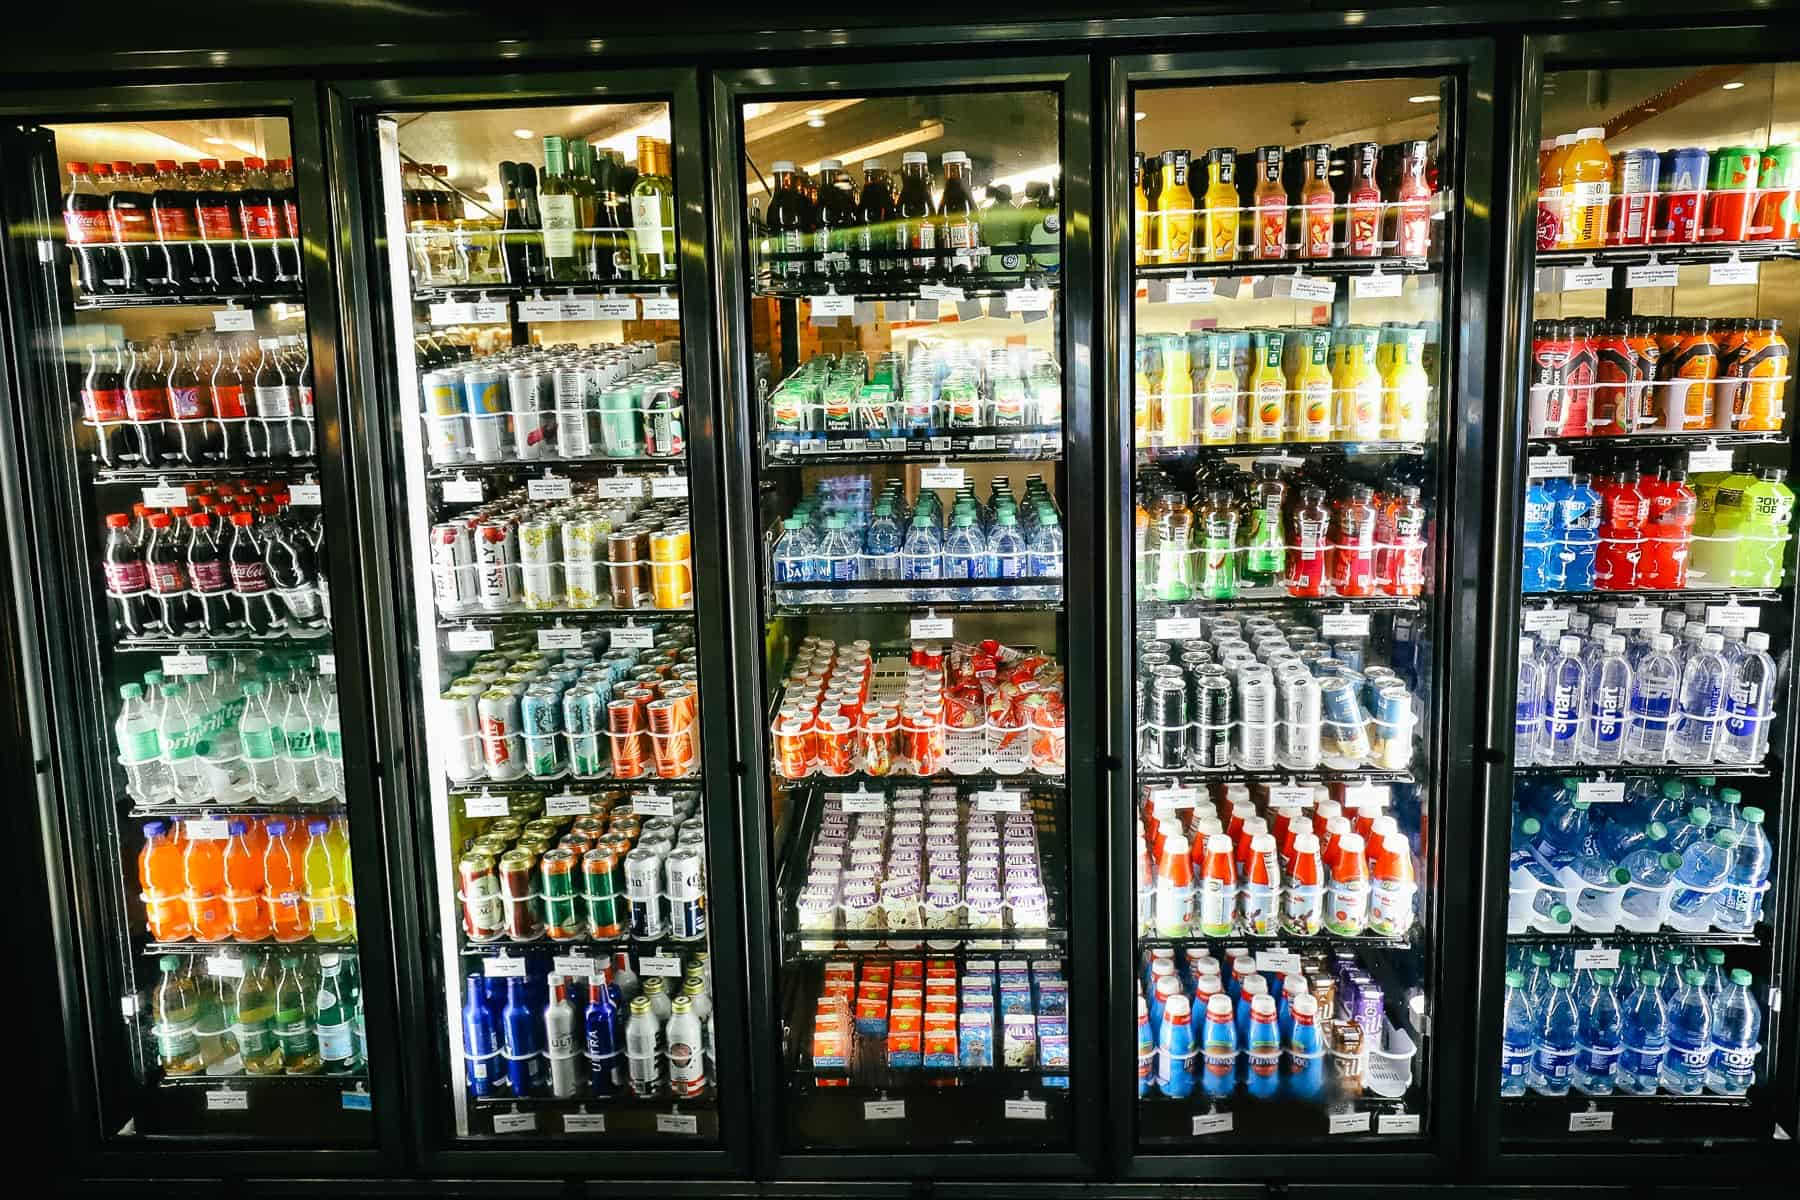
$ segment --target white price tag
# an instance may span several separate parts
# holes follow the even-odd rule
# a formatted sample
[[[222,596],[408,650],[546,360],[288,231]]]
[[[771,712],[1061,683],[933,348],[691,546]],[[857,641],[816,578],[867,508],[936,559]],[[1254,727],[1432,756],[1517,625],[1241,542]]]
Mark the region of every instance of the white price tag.
[[[1630,288],[1647,287],[1674,287],[1679,283],[1679,266],[1672,264],[1654,263],[1628,267],[1626,273],[1626,286]]]
[[[465,502],[480,503],[484,498],[484,490],[481,480],[459,476],[455,479],[445,481],[442,486],[442,499],[448,503],[452,502],[459,503]]]
[[[1582,781],[1577,784],[1577,798],[1590,803],[1623,803],[1625,786],[1622,781]]]
[[[1216,294],[1216,285],[1213,279],[1200,279],[1196,280],[1168,280],[1166,292],[1166,303],[1191,303],[1212,300]]]
[[[1382,1114],[1378,1117],[1376,1132],[1382,1135],[1415,1135],[1421,1132],[1421,1118],[1419,1114]]]
[[[1371,616],[1365,613],[1327,613],[1321,617],[1321,635],[1326,638],[1349,637],[1364,637],[1369,635],[1371,628]]]
[[[580,648],[583,643],[583,631],[577,628],[558,628],[538,629],[537,642],[539,650],[566,649]]]
[[[554,955],[552,962],[553,972],[572,978],[591,979],[595,977],[597,972],[597,964],[595,959],[587,955]]]
[[[434,325],[450,325],[472,321],[473,317],[473,305],[465,302],[444,301],[430,304],[428,310],[429,322]]]
[[[457,629],[448,632],[446,638],[447,648],[452,651],[461,652],[478,652],[492,650],[494,643],[492,630],[483,629]]]
[[[251,310],[233,307],[214,310],[212,316],[216,332],[251,332],[255,330],[254,314]]]
[[[206,959],[207,972],[210,976],[225,978],[243,978],[245,973],[244,960],[238,957],[227,956],[223,954]]]
[[[954,622],[952,618],[913,618],[910,623],[910,636],[914,639],[948,639],[953,637]]]
[[[1396,274],[1375,274],[1363,276],[1354,276],[1351,281],[1352,287],[1352,295],[1357,298],[1396,298],[1402,295],[1404,280],[1403,276]]]
[[[334,652],[317,655],[317,672],[323,676],[335,676],[337,672]]]
[[[1617,969],[1620,959],[1619,951],[1615,948],[1596,948],[1577,948],[1574,953],[1574,969],[1585,970]]]
[[[1336,280],[1303,276],[1295,276],[1290,280],[1289,293],[1292,299],[1328,303],[1335,300],[1337,289]]]
[[[223,1088],[206,1092],[206,1106],[209,1111],[246,1111],[249,1107],[247,1090]]]
[[[639,975],[672,978],[681,978],[683,971],[682,959],[677,955],[640,955],[638,961]]]
[[[654,629],[648,626],[629,626],[609,630],[609,645],[614,648],[635,649],[649,649],[654,643]]]
[[[1052,292],[1047,289],[1027,288],[1019,288],[1006,293],[1006,309],[1010,313],[1047,312],[1050,306]]]
[[[1331,1113],[1328,1122],[1328,1133],[1332,1135],[1355,1133],[1369,1133],[1371,1126],[1371,1114],[1367,1112]]]
[[[563,1133],[568,1134],[585,1134],[604,1133],[606,1129],[605,1113],[571,1113],[562,1115]]]
[[[651,478],[651,494],[653,498],[663,499],[670,498],[686,498],[689,493],[689,482],[687,476],[659,476]]]
[[[527,1112],[500,1113],[494,1116],[493,1126],[495,1134],[529,1132],[536,1130],[536,1114]]]
[[[547,816],[570,816],[587,815],[591,810],[590,797],[568,793],[562,793],[545,797],[545,812]]]
[[[171,508],[189,506],[189,496],[185,487],[178,485],[166,485],[164,486],[150,486],[142,489],[143,501],[146,506],[153,508]]]
[[[1198,801],[1198,789],[1186,787],[1170,787],[1150,790],[1150,798],[1154,807],[1158,805],[1177,810],[1194,808]]]
[[[1572,456],[1551,453],[1533,457],[1528,460],[1528,477],[1534,479],[1568,476],[1572,474]]]
[[[528,496],[533,501],[552,501],[569,499],[572,494],[572,481],[566,477],[553,476],[528,480]]]
[[[1314,788],[1310,785],[1298,784],[1272,785],[1268,790],[1268,802],[1271,807],[1298,806],[1303,807],[1311,805],[1314,798]]]
[[[878,795],[854,793],[840,795],[841,809],[847,813],[884,813],[888,807],[886,797]]]
[[[598,497],[605,499],[624,499],[641,497],[643,493],[643,479],[636,477],[620,477],[600,478],[596,484]]]
[[[1615,616],[1614,625],[1615,630],[1655,629],[1660,626],[1662,610],[1646,605],[1619,610]]]
[[[203,654],[181,654],[161,655],[162,672],[166,676],[182,676],[205,675],[209,673],[207,659]]]
[[[1711,286],[1755,284],[1758,280],[1758,264],[1754,262],[1735,262],[1713,263],[1709,270],[1708,284]]]
[[[1570,610],[1557,608],[1545,609],[1534,608],[1522,614],[1522,626],[1528,632],[1557,632],[1567,628],[1570,621]]]
[[[674,797],[653,793],[645,793],[635,797],[632,802],[633,811],[640,816],[661,817],[674,817]]]
[[[815,318],[838,318],[854,315],[855,295],[824,294],[811,297],[811,315]]]
[[[1733,465],[1733,451],[1727,447],[1690,451],[1688,469],[1690,473],[1721,471],[1729,472]]]
[[[299,483],[290,485],[288,491],[290,504],[294,506],[318,506],[322,504],[322,489],[320,484],[314,483]]]
[[[590,297],[564,299],[558,302],[559,319],[563,321],[589,321],[599,319],[599,300]]]
[[[1561,290],[1565,292],[1587,290],[1603,290],[1611,287],[1614,277],[1614,269],[1610,267],[1568,267],[1562,271]]]
[[[510,302],[503,300],[484,300],[470,305],[469,320],[474,323],[509,323],[511,318],[511,309]]]
[[[883,1101],[864,1101],[864,1113],[866,1121],[904,1119],[906,1114],[904,1100],[887,1100]]]
[[[464,804],[465,815],[470,818],[486,818],[507,816],[509,812],[509,803],[506,797],[488,794],[465,797]]]
[[[222,818],[189,819],[182,823],[182,831],[186,839],[191,841],[206,840],[225,840],[230,836],[228,820]]]
[[[1568,1128],[1570,1133],[1589,1132],[1610,1132],[1613,1127],[1613,1112],[1586,1112],[1570,1114]]]
[[[1022,798],[1020,793],[1015,791],[995,790],[996,791],[977,792],[974,797],[976,811],[992,813],[1016,813],[1021,811]]]
[[[1199,617],[1179,617],[1175,618],[1158,618],[1153,625],[1156,639],[1160,641],[1183,641],[1198,640],[1203,636],[1202,623]]]
[[[1232,1132],[1234,1127],[1233,1113],[1211,1113],[1192,1117],[1192,1136],[1202,1136]]]
[[[505,956],[484,957],[483,964],[484,976],[491,978],[518,978],[522,979],[526,977],[526,961],[523,957]]]
[[[1010,1120],[1027,1120],[1042,1121],[1047,1119],[1047,1102],[1040,1100],[1019,1099],[1005,1101],[1003,1105],[1004,1118]]]
[[[599,299],[596,306],[596,318],[612,320],[636,320],[638,313],[637,298],[629,296],[608,296]]]
[[[1298,974],[1301,970],[1300,956],[1297,952],[1287,951],[1259,951],[1255,957],[1258,971],[1285,975]]]
[[[688,1135],[698,1134],[698,1120],[696,1115],[676,1113],[659,1113],[656,1117],[656,1129],[658,1133]]]
[[[938,489],[942,488],[957,489],[963,486],[966,474],[962,468],[948,467],[931,467],[920,469],[920,488]]]
[[[679,320],[681,315],[679,298],[673,297],[646,297],[641,300],[642,317],[646,320]]]
[[[941,302],[960,302],[966,298],[963,288],[944,285],[921,285],[919,289],[919,297],[924,300],[933,300]]]
[[[1706,611],[1706,626],[1712,627],[1749,629],[1759,627],[1761,609],[1733,604],[1721,606],[1709,606]]]
[[[527,301],[521,300],[517,307],[518,320],[523,323],[528,323],[561,320],[561,307],[558,301],[533,300]]]

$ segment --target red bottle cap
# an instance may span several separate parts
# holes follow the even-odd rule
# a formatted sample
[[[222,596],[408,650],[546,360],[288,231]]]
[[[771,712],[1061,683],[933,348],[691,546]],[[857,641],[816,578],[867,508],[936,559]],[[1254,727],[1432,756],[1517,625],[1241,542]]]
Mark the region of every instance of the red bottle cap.
[[[106,523],[109,528],[124,528],[129,526],[131,518],[128,514],[120,513],[113,513],[106,516]]]
[[[241,511],[232,514],[231,520],[234,525],[242,527],[248,527],[255,521],[255,515],[249,512]]]
[[[211,521],[210,515],[204,512],[190,514],[187,518],[187,521],[190,526],[196,528],[204,528],[210,525]]]

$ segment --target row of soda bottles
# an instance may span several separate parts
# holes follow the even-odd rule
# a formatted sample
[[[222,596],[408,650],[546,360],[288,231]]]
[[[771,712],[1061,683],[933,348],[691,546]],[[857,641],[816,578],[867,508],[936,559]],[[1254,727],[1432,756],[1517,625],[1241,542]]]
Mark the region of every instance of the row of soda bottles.
[[[1539,644],[1530,634],[1521,637],[1515,715],[1515,765],[1562,766],[1759,764],[1767,754],[1782,671],[1770,653],[1770,634],[1734,626],[1711,627],[1705,617],[1665,608],[1658,629],[1654,608],[1614,610],[1614,619],[1629,613],[1634,629],[1617,629],[1600,615],[1570,626],[1567,634],[1545,636]],[[1733,606],[1711,610],[1731,614]]]
[[[1584,797],[1581,780],[1521,781],[1516,792],[1514,829],[1509,864],[1509,930],[1610,932],[1614,930],[1749,933],[1756,927],[1770,882],[1774,853],[1761,808],[1742,805],[1742,793],[1711,778],[1657,780],[1639,777],[1627,782],[1623,803],[1596,803]]]
[[[356,933],[356,910],[346,818],[341,814],[303,817],[241,814],[222,818],[210,816],[145,822],[138,871],[149,934],[157,942],[239,943],[354,940]]]
[[[277,956],[252,952],[239,958],[163,955],[159,961],[159,976],[151,991],[152,1037],[157,1062],[166,1077],[205,1077],[347,1075],[365,1070],[368,1060],[361,982],[356,955],[334,952],[311,955],[289,950]]]
[[[957,490],[947,513],[937,488],[921,487],[909,503],[905,482],[891,477],[870,503],[875,484],[869,476],[837,476],[819,480],[813,492],[794,506],[772,548],[772,580],[778,587],[806,583],[849,584],[872,581],[915,580],[1041,579],[1062,582],[1064,543],[1056,500],[1039,473],[1026,476],[1022,503],[1012,495],[1010,479],[996,474],[984,501],[967,481]],[[1019,590],[1002,587],[991,594],[1003,599]]]
[[[288,655],[236,653],[207,655],[204,673],[168,680],[160,669],[144,672],[143,681],[120,685],[121,707],[114,725],[118,759],[125,773],[128,794],[138,805],[323,803],[344,798],[341,722],[334,675],[320,673],[316,658],[308,652]]]
[[[287,487],[197,481],[186,485],[187,503],[160,509],[137,501],[130,511],[107,514],[102,566],[114,632],[122,637],[182,639],[188,638],[310,636],[327,632],[330,618],[322,508],[309,518],[295,510]]]
[[[1291,471],[1276,463],[1258,461],[1250,474],[1226,462],[1203,464],[1195,474],[1192,494],[1159,470],[1139,472],[1135,516],[1138,599],[1174,602],[1236,599],[1244,590],[1277,587],[1294,597],[1418,596],[1424,592],[1428,514],[1416,476],[1397,469],[1376,486],[1334,474],[1312,460]]]
[[[686,453],[686,415],[680,363],[659,361],[657,342],[637,341],[613,345],[514,348],[421,373],[421,398],[428,431],[427,451],[434,466],[591,457],[681,459]]]
[[[223,294],[297,285],[302,272],[293,160],[247,156],[242,160],[219,160],[93,163],[69,161],[70,184],[63,198],[64,229],[76,263],[80,288],[90,294]]]
[[[1596,951],[1564,945],[1536,946],[1515,942],[1508,947],[1501,1056],[1501,1095],[1586,1095],[1744,1095],[1756,1081],[1762,1019],[1750,970],[1725,967],[1726,952],[1713,947],[1694,957],[1679,947],[1650,947],[1597,947],[1600,957],[1617,960],[1617,967],[1588,967],[1581,960]]]
[[[1663,464],[1647,479],[1636,461],[1626,460],[1549,478],[1532,477],[1526,486],[1520,586],[1523,593],[1680,589],[1688,586],[1774,588],[1782,586],[1795,502],[1785,469],[1772,467],[1703,471],[1692,476],[1680,465]]]
[[[1417,882],[1412,848],[1396,817],[1385,812],[1384,787],[1351,805],[1309,794],[1304,801],[1317,815],[1308,816],[1297,796],[1275,796],[1265,789],[1259,804],[1247,784],[1232,784],[1210,794],[1200,789],[1152,789],[1138,819],[1139,933],[1162,938],[1253,936],[1315,937],[1323,931],[1337,937],[1403,937],[1411,931],[1416,918]]]
[[[316,451],[313,371],[306,337],[299,335],[263,336],[229,341],[196,330],[171,335],[166,342],[93,341],[80,384],[83,421],[94,432],[96,457],[107,466],[242,464],[261,460],[311,457]]]
[[[1135,441],[1143,449],[1177,449],[1194,445],[1277,444],[1287,441],[1423,440],[1430,426],[1433,369],[1426,365],[1428,332],[1425,326],[1386,321],[1379,326],[1305,326],[1140,334],[1135,339]]]
[[[890,350],[871,359],[864,351],[812,355],[767,396],[768,433],[775,436],[811,432],[918,433],[962,429],[1050,426],[1061,424],[1062,380],[1051,351],[1021,342],[996,343],[984,338],[939,339],[927,336],[911,339],[904,354]]]
[[[1586,127],[1540,141],[1537,220],[1537,250],[1594,250],[1607,246],[1666,245],[1791,239],[1800,234],[1800,143],[1756,147],[1637,149],[1608,155],[1602,127]]]
[[[1768,318],[1681,318],[1641,317],[1628,320],[1539,321],[1534,324],[1526,435],[1535,438],[1619,437],[1647,433],[1718,431],[1774,432],[1785,428],[1785,396],[1790,377],[1790,353],[1778,319]]]
[[[1223,947],[1229,973],[1207,945],[1187,946],[1180,961],[1172,947],[1148,950],[1137,992],[1137,1093],[1184,1100],[1198,1091],[1210,1100],[1224,1100],[1241,1091],[1254,1099],[1289,1098],[1311,1102],[1352,1100],[1368,1092],[1387,1097],[1403,1095],[1411,1084],[1412,1039],[1387,1018],[1385,989],[1362,964],[1354,948],[1303,954],[1279,950],[1252,956],[1245,947]]]
[[[690,1099],[701,1098],[716,1078],[712,984],[705,951],[663,952],[662,958],[676,957],[683,965],[676,976],[638,974],[627,952],[574,964],[583,970],[554,970],[565,962],[542,952],[485,960],[484,972],[467,975],[461,1017],[467,1095],[482,1100],[512,1097]],[[504,962],[511,974],[499,975],[495,964]]]

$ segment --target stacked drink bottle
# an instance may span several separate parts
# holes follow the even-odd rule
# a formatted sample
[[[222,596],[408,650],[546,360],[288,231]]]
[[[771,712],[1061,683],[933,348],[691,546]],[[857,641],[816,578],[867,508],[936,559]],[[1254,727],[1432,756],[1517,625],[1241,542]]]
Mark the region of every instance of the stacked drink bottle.
[[[1775,857],[1761,808],[1744,804],[1742,791],[1710,777],[1659,779],[1639,776],[1625,781],[1621,803],[1609,799],[1615,790],[1574,779],[1523,781],[1518,785],[1509,872],[1508,931],[1563,933],[1573,929],[1599,934],[1618,931],[1750,934],[1761,921]]]
[[[144,1009],[149,1013],[154,1059],[166,1077],[213,1078],[325,1075],[350,1075],[365,1070],[368,1061],[359,960],[355,954],[337,951],[305,952],[290,947],[276,955],[253,950],[240,956],[163,955]]]
[[[355,939],[356,907],[346,824],[342,815],[260,817],[244,813],[225,819],[204,817],[146,822],[138,863],[146,927],[155,942],[247,943],[312,941],[330,943]]]
[[[1253,956],[1246,947],[1191,945],[1182,949],[1154,948],[1145,953],[1137,1000],[1138,1094],[1221,1101],[1241,1094],[1255,1100],[1287,1099],[1321,1105],[1354,1100],[1366,1094],[1390,1097],[1405,1095],[1411,1084],[1415,1045],[1408,1031],[1389,1017],[1386,990],[1362,964],[1357,950],[1342,948],[1328,952],[1261,951]]]
[[[1060,425],[1062,384],[1058,368],[1046,351],[1023,345],[998,344],[979,339],[942,340],[918,337],[909,343],[905,355],[890,351],[871,362],[864,353],[813,356],[771,391],[766,401],[767,431],[773,438],[812,432],[862,432],[898,436],[964,429],[1024,428]]]
[[[1683,765],[1756,765],[1767,756],[1779,679],[1769,633],[1744,627],[1760,611],[1750,606],[1689,604],[1682,606],[1592,604],[1584,611],[1548,610],[1557,627],[1521,638],[1515,714],[1515,764],[1552,766]]]
[[[499,638],[492,650],[470,657],[449,656],[447,664],[453,675],[435,710],[446,773],[454,784],[490,781],[656,777],[676,779],[698,771],[698,675],[690,627],[672,626],[654,633],[648,629],[568,630],[558,633],[577,644],[562,650],[541,650],[543,639],[526,632]]]
[[[1726,969],[1727,951],[1715,947],[1697,951],[1681,947],[1535,945],[1518,941],[1509,946],[1505,990],[1501,1095],[1635,1095],[1744,1095],[1755,1082],[1762,1018],[1748,969]],[[1616,968],[1585,965],[1595,960],[1617,961]]]
[[[706,937],[707,917],[704,822],[699,794],[683,790],[668,796],[611,792],[559,795],[560,808],[585,807],[581,815],[546,816],[547,802],[535,797],[509,805],[508,815],[471,824],[458,864],[463,930],[471,941],[529,942],[543,937],[556,942],[634,938],[643,941],[697,941]]]

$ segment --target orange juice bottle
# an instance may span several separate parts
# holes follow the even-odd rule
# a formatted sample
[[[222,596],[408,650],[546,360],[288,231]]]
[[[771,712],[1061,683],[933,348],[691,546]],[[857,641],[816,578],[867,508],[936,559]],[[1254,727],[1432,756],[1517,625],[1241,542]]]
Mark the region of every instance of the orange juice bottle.
[[[265,888],[263,857],[250,830],[261,823],[249,818],[233,818],[230,823],[231,838],[224,853],[225,903],[233,938],[244,943],[260,941],[270,936],[271,928],[268,910],[263,895]]]
[[[230,934],[230,924],[224,900],[225,884],[221,840],[214,837],[190,837],[183,854],[183,871],[188,918],[195,940],[205,942],[224,941]]]
[[[1228,147],[1215,147],[1207,151],[1208,185],[1205,192],[1205,231],[1204,262],[1234,262],[1238,255],[1239,225],[1239,196],[1236,181],[1236,150]]]
[[[1561,170],[1562,201],[1566,219],[1566,239],[1562,244],[1566,249],[1589,250],[1604,248],[1610,206],[1614,167],[1604,145],[1604,128],[1584,127],[1577,132],[1562,161]]]
[[[290,840],[289,822],[283,818],[267,822],[268,842],[264,857],[265,898],[268,906],[272,930],[277,941],[287,942],[302,940],[310,934],[311,924],[305,901],[300,849]],[[305,836],[303,831],[299,836],[303,845]]]
[[[139,855],[139,873],[148,928],[153,939],[160,942],[183,941],[192,935],[184,893],[180,848],[166,821],[149,821],[144,826],[145,844]]]
[[[1141,151],[1133,154],[1134,232],[1135,262],[1141,266],[1153,261],[1150,255],[1151,243],[1148,235],[1150,223],[1150,207],[1144,184],[1145,157]]]
[[[1564,231],[1564,220],[1561,172],[1562,159],[1574,135],[1564,134],[1540,145],[1537,240],[1537,250],[1552,251],[1561,247]]]
[[[1753,321],[1737,365],[1744,379],[1742,398],[1742,417],[1738,429],[1758,431],[1781,431],[1785,426],[1785,389],[1790,359],[1789,348],[1780,332],[1780,320],[1762,317]]]
[[[1194,260],[1193,236],[1195,229],[1194,200],[1189,181],[1189,152],[1184,149],[1163,151],[1161,160],[1162,182],[1161,194],[1162,224],[1161,237],[1162,263],[1184,263]]]

